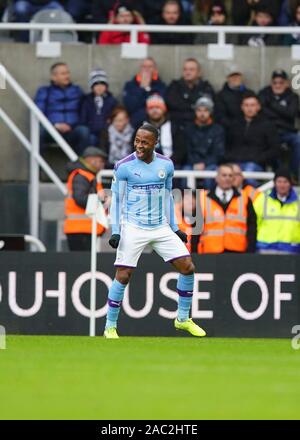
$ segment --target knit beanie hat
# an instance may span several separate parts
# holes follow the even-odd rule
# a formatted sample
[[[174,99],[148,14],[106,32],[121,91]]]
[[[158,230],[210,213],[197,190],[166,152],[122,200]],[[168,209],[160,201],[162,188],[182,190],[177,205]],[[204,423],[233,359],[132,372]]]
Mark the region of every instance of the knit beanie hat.
[[[213,113],[214,107],[214,103],[211,98],[207,96],[203,96],[197,100],[194,106],[194,108],[195,110],[201,107],[203,107],[207,109],[210,113]]]
[[[165,111],[167,111],[167,107],[163,97],[157,94],[155,94],[149,96],[146,101],[146,108],[149,109],[154,107],[158,107]]]
[[[97,69],[93,71],[92,71],[89,76],[89,87],[92,88],[93,88],[94,85],[101,83],[106,84],[108,87],[108,80],[107,75],[105,71],[101,69]]]
[[[291,173],[288,168],[282,167],[275,172],[274,180],[275,182],[277,178],[282,177],[286,178],[291,184],[292,182],[292,178]]]

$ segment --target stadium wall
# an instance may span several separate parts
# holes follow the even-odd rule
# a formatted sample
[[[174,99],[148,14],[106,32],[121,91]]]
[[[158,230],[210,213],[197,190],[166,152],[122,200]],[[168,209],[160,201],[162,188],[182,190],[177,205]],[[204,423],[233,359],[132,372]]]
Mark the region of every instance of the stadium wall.
[[[194,261],[197,269],[192,314],[193,318],[200,321],[209,336],[224,337],[259,337],[288,338],[292,337],[292,328],[300,323],[300,256],[214,255],[194,256]],[[41,254],[8,252],[0,254],[1,271],[0,276],[0,325],[4,326],[8,334],[25,334],[88,335],[89,329],[89,288],[90,274],[89,269],[90,257],[89,253],[56,254],[52,253]],[[121,335],[152,336],[175,336],[173,321],[176,315],[177,303],[176,284],[177,274],[170,265],[163,264],[155,254],[143,255],[124,299],[119,328]],[[113,254],[100,254],[98,259],[97,286],[97,336],[102,334],[105,320],[107,292],[114,276]]]
[[[36,58],[36,45],[3,43],[0,46],[0,61],[32,97],[35,93],[37,88],[49,81],[49,68],[55,62],[62,60],[70,65],[73,81],[79,84],[87,91],[87,80],[89,71],[96,66],[103,67],[107,71],[110,83],[110,88],[117,97],[121,98],[122,87],[125,81],[129,79],[136,73],[140,60],[121,59],[120,47],[89,45],[63,45],[61,59],[52,59]],[[168,84],[172,79],[180,77],[183,60],[188,57],[195,57],[202,63],[204,77],[208,79],[218,91],[221,87],[226,77],[226,69],[232,64],[237,65],[244,71],[247,85],[254,90],[258,90],[268,83],[272,71],[276,68],[283,68],[290,72],[293,65],[298,63],[291,60],[290,48],[282,47],[255,48],[243,47],[235,47],[235,61],[213,61],[207,59],[207,46],[150,46],[149,55],[154,57],[158,64],[160,76]],[[0,181],[28,181],[28,155],[6,126],[0,120],[1,149],[0,154],[1,163],[5,163],[0,176]],[[11,90],[9,88],[0,91],[1,106],[13,119],[21,130],[28,136],[29,124],[29,114],[25,107]]]

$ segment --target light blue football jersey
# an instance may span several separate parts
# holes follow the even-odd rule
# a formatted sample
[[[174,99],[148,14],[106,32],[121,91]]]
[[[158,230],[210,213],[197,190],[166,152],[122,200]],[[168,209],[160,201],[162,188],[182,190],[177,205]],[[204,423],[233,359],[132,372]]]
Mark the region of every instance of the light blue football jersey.
[[[137,158],[135,153],[128,156],[116,164],[114,174],[112,185],[112,200],[110,214],[113,234],[120,234],[120,223],[129,223],[144,229],[151,229],[161,227],[169,224],[174,232],[179,229],[176,223],[174,208],[174,201],[172,195],[172,180],[174,172],[174,166],[171,160],[160,154],[154,152],[153,161],[149,164]]]

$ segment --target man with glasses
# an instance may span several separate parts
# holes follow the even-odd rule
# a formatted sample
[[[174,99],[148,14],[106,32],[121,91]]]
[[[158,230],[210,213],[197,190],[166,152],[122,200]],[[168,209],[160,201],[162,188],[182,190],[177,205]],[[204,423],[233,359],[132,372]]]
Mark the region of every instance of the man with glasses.
[[[291,150],[291,168],[294,178],[299,179],[300,157],[300,135],[295,126],[297,117],[299,112],[299,98],[297,94],[292,91],[287,73],[283,70],[277,70],[272,73],[271,85],[261,90],[259,96],[264,114],[276,125],[279,133],[281,142],[287,144]]]

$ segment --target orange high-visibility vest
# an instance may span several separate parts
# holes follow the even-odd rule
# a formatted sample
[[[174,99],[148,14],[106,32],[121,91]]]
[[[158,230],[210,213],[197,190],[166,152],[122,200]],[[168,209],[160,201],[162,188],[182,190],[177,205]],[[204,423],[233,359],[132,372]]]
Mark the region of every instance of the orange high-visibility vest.
[[[241,192],[245,192],[248,197],[250,198],[253,203],[257,197],[260,193],[260,191],[255,188],[254,187],[250,185],[246,185],[241,191]]]
[[[186,222],[183,215],[182,216],[182,211],[181,204],[175,204],[175,211],[176,217],[178,224],[179,229],[184,232],[185,232],[187,236],[188,242],[186,243],[185,244],[189,252],[192,253],[192,235],[193,225],[190,224]],[[201,253],[200,243],[199,241],[197,248],[197,253]]]
[[[247,207],[249,198],[245,193],[241,193],[239,197],[233,197],[225,213],[221,205],[209,197],[207,192],[205,192],[205,196],[200,199],[204,220],[204,229],[200,239],[201,249],[201,253],[222,253],[226,250],[236,252],[246,252],[247,248]]]
[[[65,199],[65,212],[64,233],[67,234],[85,233],[90,234],[92,233],[92,221],[85,213],[85,209],[79,206],[75,201],[73,197],[73,180],[76,175],[79,174],[86,178],[90,183],[95,179],[95,175],[91,172],[80,169],[76,169],[69,175],[67,183],[68,195]],[[103,226],[97,223],[97,235],[102,235],[105,230]],[[97,191],[101,191],[103,188],[101,183],[97,183]]]

